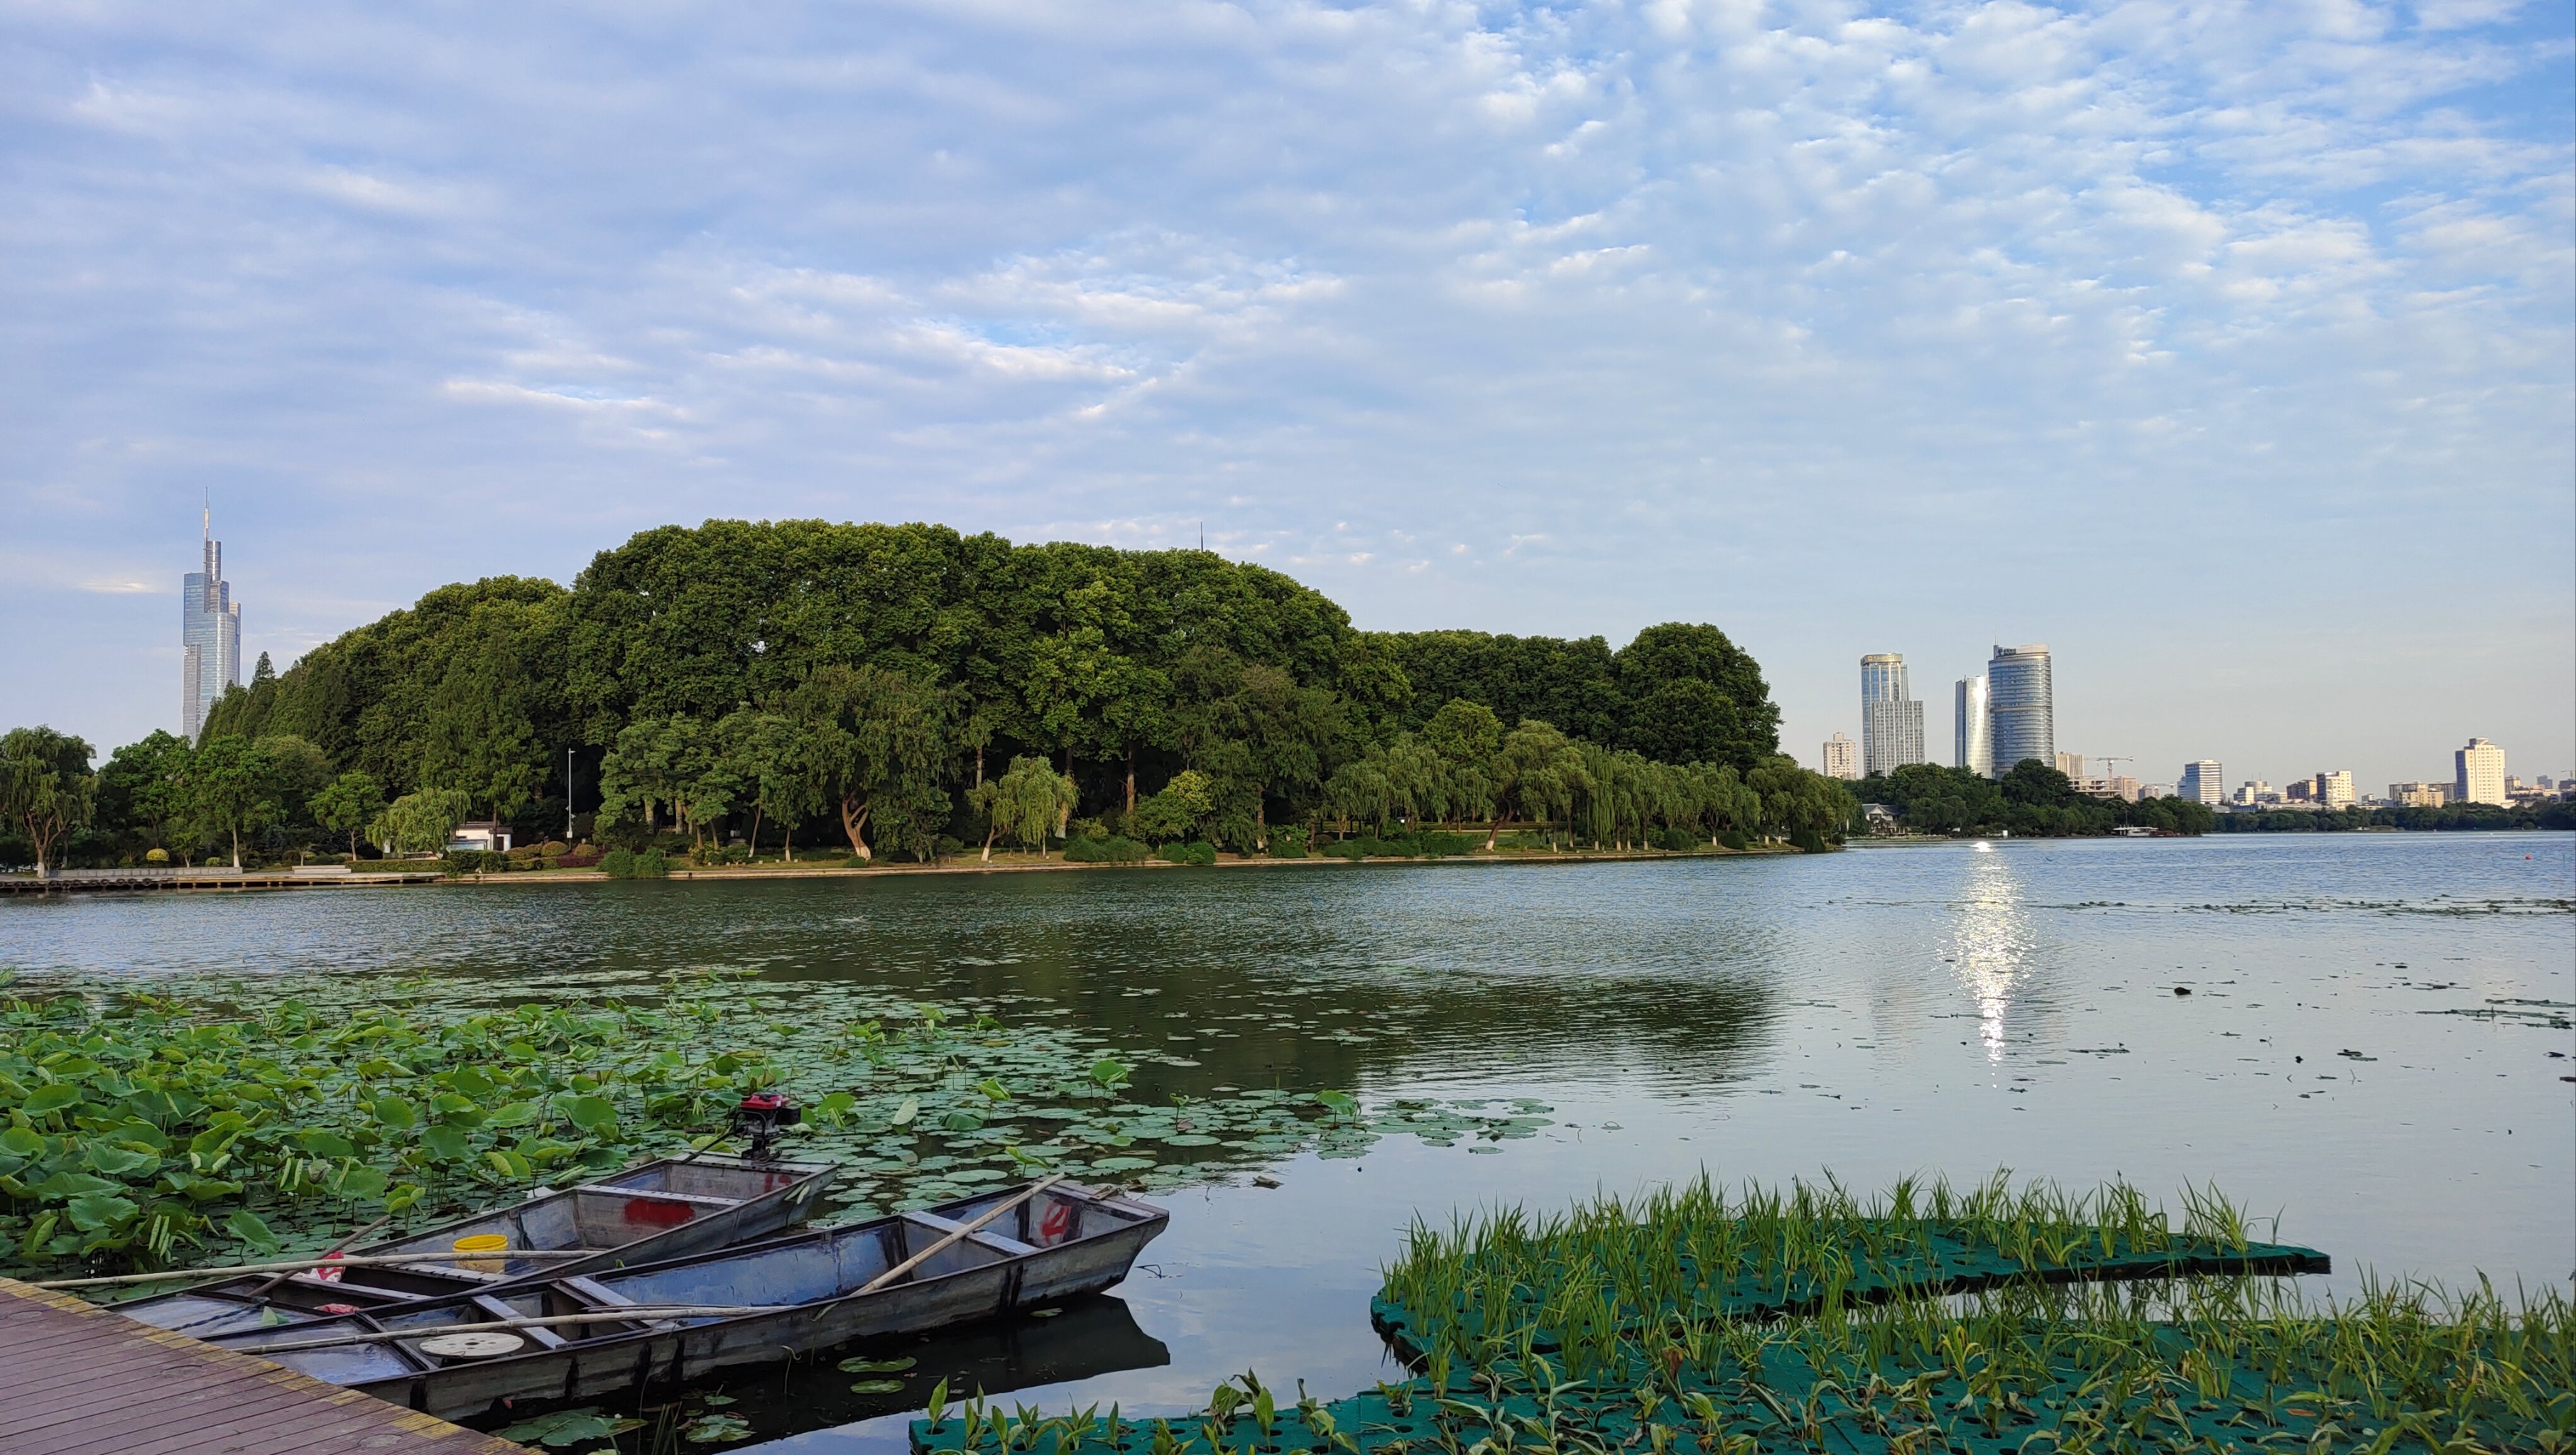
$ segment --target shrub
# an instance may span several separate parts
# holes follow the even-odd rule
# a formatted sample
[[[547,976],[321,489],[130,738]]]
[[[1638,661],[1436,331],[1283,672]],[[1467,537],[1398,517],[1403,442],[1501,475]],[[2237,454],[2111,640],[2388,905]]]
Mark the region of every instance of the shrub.
[[[441,872],[451,877],[473,872],[479,869],[482,855],[478,850],[445,852],[440,859]]]
[[[1368,840],[1344,840],[1325,845],[1317,851],[1320,856],[1351,860],[1356,860],[1366,856]]]
[[[503,872],[516,867],[510,853],[503,851],[483,851],[476,855],[478,866],[483,872]]]
[[[670,858],[661,850],[657,848],[646,851],[634,859],[633,878],[652,878],[667,877],[670,871]]]
[[[572,853],[572,846],[560,840],[550,840],[538,846],[537,851],[540,855],[548,857],[559,857]]]
[[[144,857],[144,863],[151,865],[167,865],[170,861],[170,855],[166,849],[156,847],[148,851]]]
[[[1703,842],[1694,832],[1675,828],[1661,828],[1649,831],[1648,840],[1652,847],[1673,852],[1689,852],[1700,848]]]
[[[1719,843],[1726,848],[1738,851],[1748,850],[1751,846],[1749,838],[1740,830],[1730,829],[1719,836]]]
[[[599,866],[603,861],[603,855],[594,847],[586,844],[565,854],[559,859],[551,861],[555,867],[570,869],[583,869]]]
[[[1174,864],[1206,867],[1213,866],[1216,860],[1216,850],[1214,844],[1204,841],[1168,844],[1155,851],[1157,857]]]
[[[626,847],[609,850],[601,861],[601,866],[610,878],[629,878],[634,876],[637,855]]]
[[[1806,853],[1822,853],[1828,851],[1829,846],[1820,833],[1812,829],[1797,829],[1791,834],[1790,841],[1793,846]]]
[[[963,853],[966,847],[962,840],[951,834],[942,834],[937,837],[934,847],[934,854],[941,857],[952,857]]]
[[[1140,863],[1149,855],[1145,845],[1122,836],[1112,835],[1104,838],[1080,837],[1068,840],[1064,846],[1064,856],[1069,863]]]

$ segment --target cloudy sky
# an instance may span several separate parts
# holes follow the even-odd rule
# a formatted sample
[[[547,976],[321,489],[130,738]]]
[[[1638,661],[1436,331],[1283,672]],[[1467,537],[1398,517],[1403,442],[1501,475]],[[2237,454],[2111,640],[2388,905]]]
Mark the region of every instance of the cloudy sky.
[[[515,571],[561,579],[638,527],[724,516],[905,520],[1142,546],[1196,543],[1285,570],[1337,597],[1361,626],[1627,635],[1669,618],[1719,622],[1767,665],[1797,754],[1857,725],[1857,657],[1903,651],[1946,756],[1948,687],[2000,640],[2055,648],[2061,748],[2135,757],[2149,779],[2212,755],[2237,779],[2352,767],[2366,785],[2449,774],[2449,750],[2474,732],[2504,742],[2520,775],[2576,768],[2576,87],[2566,0],[1842,4],[1672,0],[1627,4],[1003,3],[280,6],[21,0],[0,9],[0,712],[121,743],[178,717],[177,590],[210,491],[246,635],[280,662],[443,581]]]

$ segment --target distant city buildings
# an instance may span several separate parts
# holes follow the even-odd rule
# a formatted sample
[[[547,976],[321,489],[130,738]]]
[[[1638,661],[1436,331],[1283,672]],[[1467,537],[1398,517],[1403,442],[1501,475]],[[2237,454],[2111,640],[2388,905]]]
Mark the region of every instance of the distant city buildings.
[[[2454,802],[2503,805],[2509,802],[2506,786],[2504,749],[2484,738],[2472,737],[2467,745],[2455,752]]]
[[[2176,796],[2211,806],[2221,805],[2226,800],[2222,766],[2217,760],[2199,760],[2183,766],[2175,791]]]
[[[2315,774],[2313,781],[2312,798],[2324,808],[2335,809],[2353,806],[2355,801],[2354,778],[2349,770],[2331,770]]]
[[[2085,779],[2085,757],[2078,753],[2061,752],[2054,755],[2053,766],[2071,781],[2080,785]]]
[[[2265,780],[2256,779],[2244,782],[2228,802],[2234,807],[2253,807],[2279,801],[2279,796]]]
[[[1911,698],[1906,666],[1900,654],[1871,654],[1861,658],[1862,716],[1862,765],[1865,774],[1885,774],[1897,767],[1925,762],[1923,704]]]
[[[2449,801],[2451,785],[2446,783],[2424,782],[2401,782],[2389,784],[2388,797],[2390,802],[2399,807],[2442,807]]]
[[[1845,780],[1857,780],[1862,776],[1859,745],[1838,730],[1822,746],[1822,771],[1825,776]]]
[[[1988,669],[1990,774],[2000,777],[2026,758],[2048,763],[2055,759],[2051,661],[2048,647],[2041,643],[2014,647],[1994,646]]]
[[[1988,777],[1995,776],[1989,731],[1989,712],[1988,679],[1981,675],[1959,680],[1954,687],[1954,721],[1955,743],[1954,766]]]
[[[210,506],[204,515],[200,571],[183,576],[182,735],[192,744],[199,739],[208,713],[227,688],[240,683],[240,615],[221,570],[221,543],[212,539]]]

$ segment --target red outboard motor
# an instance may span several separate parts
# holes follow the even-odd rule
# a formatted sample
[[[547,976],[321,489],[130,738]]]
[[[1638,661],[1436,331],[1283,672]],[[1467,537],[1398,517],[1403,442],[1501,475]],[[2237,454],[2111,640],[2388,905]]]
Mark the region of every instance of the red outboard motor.
[[[732,1113],[731,1130],[735,1136],[749,1137],[749,1145],[743,1155],[755,1159],[767,1159],[774,1156],[773,1144],[781,1129],[801,1123],[801,1111],[781,1092],[755,1092],[745,1096]]]

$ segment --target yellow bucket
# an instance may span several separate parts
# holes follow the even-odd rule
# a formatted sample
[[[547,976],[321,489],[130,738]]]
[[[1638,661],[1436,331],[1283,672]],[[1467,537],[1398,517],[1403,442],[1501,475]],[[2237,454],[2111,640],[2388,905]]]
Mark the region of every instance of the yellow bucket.
[[[452,1249],[459,1254],[485,1254],[503,1252],[509,1248],[509,1238],[503,1234],[475,1234],[455,1239]],[[505,1271],[506,1259],[464,1257],[456,1260],[459,1266],[473,1271],[496,1274]]]

